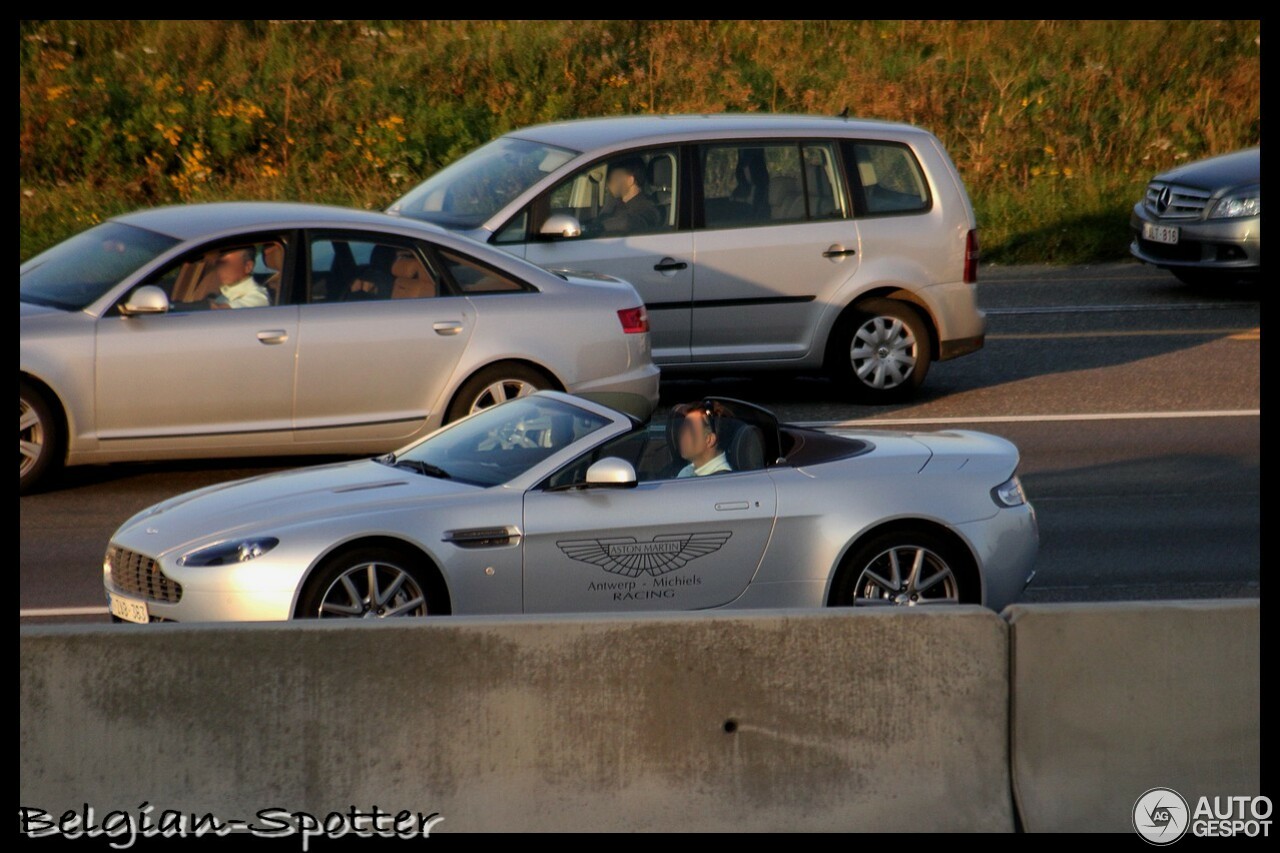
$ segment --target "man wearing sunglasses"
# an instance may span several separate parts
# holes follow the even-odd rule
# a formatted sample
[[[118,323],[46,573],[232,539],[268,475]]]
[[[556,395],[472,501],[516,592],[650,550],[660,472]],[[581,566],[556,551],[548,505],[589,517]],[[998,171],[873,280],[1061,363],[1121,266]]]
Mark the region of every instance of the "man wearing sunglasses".
[[[678,472],[677,478],[704,476],[732,470],[720,445],[720,423],[725,414],[719,404],[684,404],[674,408],[673,417],[683,416],[677,429],[679,454],[689,463]]]

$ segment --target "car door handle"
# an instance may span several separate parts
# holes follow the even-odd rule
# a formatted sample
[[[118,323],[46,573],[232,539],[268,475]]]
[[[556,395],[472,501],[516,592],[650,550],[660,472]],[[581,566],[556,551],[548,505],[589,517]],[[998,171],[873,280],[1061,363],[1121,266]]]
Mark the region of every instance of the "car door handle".
[[[288,334],[286,330],[282,329],[274,329],[272,330],[265,330],[257,332],[257,339],[265,345],[273,345],[280,344],[288,340]]]
[[[463,328],[463,323],[456,321],[445,321],[443,322],[437,322],[433,324],[433,328],[436,333],[443,336],[450,336],[459,334]]]
[[[823,252],[823,256],[829,258],[838,258],[855,255],[857,250],[851,249],[846,249],[836,243]]]
[[[653,270],[661,272],[683,270],[687,268],[688,264],[682,261],[678,261],[669,257],[665,257],[658,263],[654,265]]]
[[[714,504],[716,511],[728,511],[745,510],[749,509],[750,505],[749,501],[736,501],[734,502],[722,502]]]

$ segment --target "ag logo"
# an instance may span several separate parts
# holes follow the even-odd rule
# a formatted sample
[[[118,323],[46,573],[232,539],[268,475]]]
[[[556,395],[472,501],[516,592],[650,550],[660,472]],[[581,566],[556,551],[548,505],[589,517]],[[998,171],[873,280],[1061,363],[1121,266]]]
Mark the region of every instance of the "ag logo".
[[[679,569],[694,559],[716,552],[731,538],[731,531],[687,534],[673,534],[658,536],[647,542],[640,542],[631,537],[603,539],[563,540],[556,543],[565,555],[574,560],[598,566],[609,572],[633,578],[645,573],[656,576]]]
[[[1188,828],[1190,815],[1186,800],[1174,790],[1157,786],[1143,793],[1134,804],[1132,820],[1135,831],[1148,842],[1160,846],[1171,844],[1183,836]]]

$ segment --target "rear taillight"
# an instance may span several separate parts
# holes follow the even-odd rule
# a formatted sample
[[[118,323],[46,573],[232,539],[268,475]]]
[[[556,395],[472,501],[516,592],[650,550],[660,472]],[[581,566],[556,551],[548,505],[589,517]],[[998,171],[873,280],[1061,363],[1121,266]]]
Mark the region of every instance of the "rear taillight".
[[[972,229],[967,232],[963,282],[968,283],[973,283],[977,282],[978,266],[978,260],[980,255],[978,233],[976,229]]]
[[[617,314],[622,325],[624,333],[629,334],[647,333],[649,329],[647,310],[643,305],[639,307],[618,310]]]

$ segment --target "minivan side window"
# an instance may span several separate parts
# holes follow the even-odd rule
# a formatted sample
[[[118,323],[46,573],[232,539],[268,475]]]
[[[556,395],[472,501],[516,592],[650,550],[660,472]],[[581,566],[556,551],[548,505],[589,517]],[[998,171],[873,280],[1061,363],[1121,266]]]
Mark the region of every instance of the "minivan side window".
[[[621,153],[583,168],[562,181],[532,205],[530,212],[530,231],[534,236],[548,217],[559,214],[567,214],[577,219],[583,230],[581,239],[617,237],[674,231],[678,220],[679,151],[672,147]],[[505,227],[494,242],[507,242],[509,238]]]
[[[703,222],[705,228],[727,228],[789,224],[814,219],[844,218],[847,213],[837,160],[831,143],[764,142],[733,142],[701,146]]]
[[[851,144],[853,159],[856,165],[865,210],[868,215],[921,212],[930,208],[930,197],[926,181],[915,157],[908,146],[898,143],[864,141]]]

